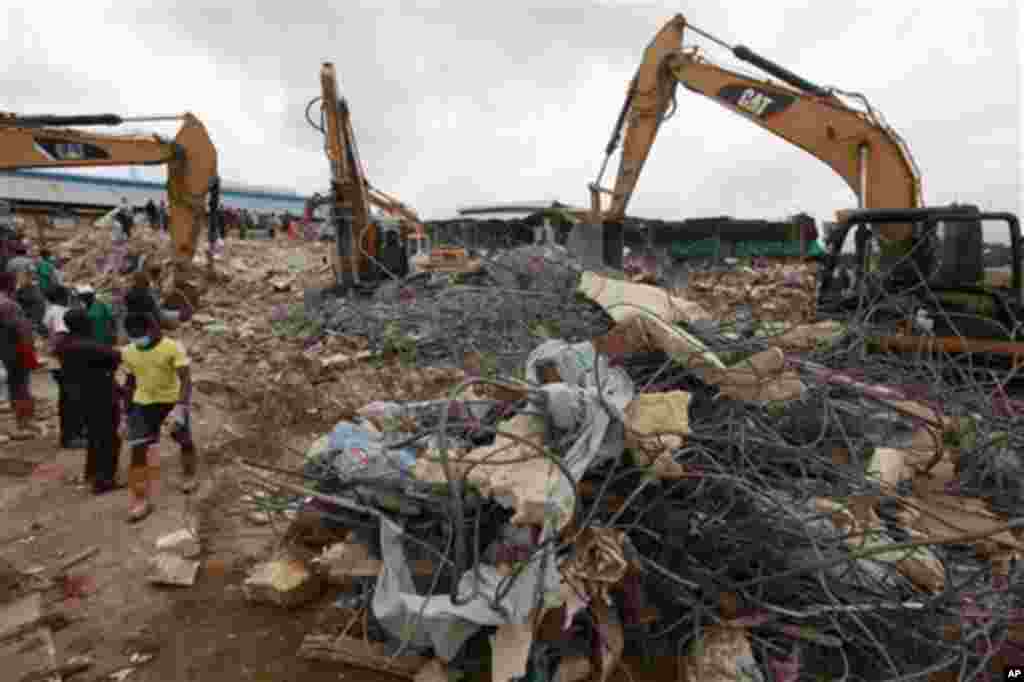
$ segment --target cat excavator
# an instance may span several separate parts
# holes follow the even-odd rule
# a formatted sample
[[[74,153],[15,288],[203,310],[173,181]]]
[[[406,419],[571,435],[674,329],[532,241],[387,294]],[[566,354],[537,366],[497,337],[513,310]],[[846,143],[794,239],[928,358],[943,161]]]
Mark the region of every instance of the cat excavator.
[[[575,243],[599,247],[606,267],[622,269],[623,226],[626,210],[661,125],[676,111],[676,86],[680,84],[811,154],[837,172],[857,197],[858,209],[837,211],[837,227],[828,235],[828,250],[823,269],[823,303],[837,309],[850,304],[829,287],[847,236],[856,227],[859,283],[871,281],[896,312],[931,315],[933,334],[926,343],[920,338],[907,338],[910,328],[902,326],[903,334],[883,337],[883,346],[898,350],[940,349],[945,351],[990,353],[1009,357],[1014,365],[1024,364],[1024,308],[1021,301],[1021,238],[1018,217],[1009,213],[992,213],[965,206],[923,207],[921,176],[907,144],[863,95],[819,86],[741,45],[732,46],[676,15],[657,33],[646,48],[615,125],[596,181],[589,185],[591,205],[586,224],[577,225]],[[1009,242],[1013,257],[1010,275],[998,282],[986,279],[983,266],[983,223]],[[736,58],[779,80],[769,81],[723,68],[706,59],[698,47],[682,45],[686,28],[729,51]],[[625,127],[620,164],[613,189],[604,189],[600,183]],[[905,294],[923,280],[933,294],[926,297]],[[871,257],[886,277],[869,277],[867,262]],[[611,195],[609,208],[602,210],[601,195]],[[967,318],[983,322],[967,324]]]
[[[420,265],[429,269],[433,264],[446,271],[460,271],[470,267],[468,256],[464,249],[433,249],[428,254],[422,253],[428,249],[426,231],[416,212],[401,202],[370,185],[360,159],[351,122],[351,115],[347,101],[340,96],[334,64],[326,61],[320,69],[321,96],[310,101],[306,109],[306,121],[325,136],[325,150],[331,170],[331,189],[328,196],[314,195],[312,206],[327,204],[330,208],[330,222],[334,228],[335,242],[330,259],[335,286],[345,291],[357,290],[371,291],[384,280],[408,277],[412,264],[416,262],[409,245],[416,245]],[[310,116],[310,110],[319,101],[321,110],[319,125]],[[376,207],[394,220],[380,220],[371,214],[371,207]]]
[[[139,165],[166,165],[170,233],[173,245],[171,291],[164,298],[168,305],[186,303],[194,308],[198,305],[199,290],[192,262],[200,235],[208,220],[207,194],[218,179],[217,152],[203,123],[190,112],[178,115],[139,117],[124,117],[113,114],[87,115],[38,115],[34,116],[0,113],[0,171],[33,168],[126,166]],[[110,135],[87,132],[68,127],[117,126],[125,124],[157,121],[181,121],[181,126],[173,140],[154,135]]]

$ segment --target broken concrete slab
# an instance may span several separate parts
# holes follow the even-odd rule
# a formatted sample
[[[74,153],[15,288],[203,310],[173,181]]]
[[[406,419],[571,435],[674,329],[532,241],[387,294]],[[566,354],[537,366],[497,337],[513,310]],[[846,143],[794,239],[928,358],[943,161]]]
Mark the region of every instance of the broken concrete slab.
[[[159,552],[164,553],[171,553],[186,559],[193,559],[199,556],[202,550],[201,544],[198,537],[193,533],[191,529],[184,528],[162,536],[156,542],[156,547]]]
[[[699,304],[681,297],[671,295],[667,290],[654,286],[623,281],[599,275],[589,271],[583,273],[577,291],[604,308],[616,322],[626,322],[642,310],[670,324],[683,321],[712,320],[711,315]]]
[[[149,571],[146,578],[150,583],[157,584],[183,586],[191,586],[195,584],[200,562],[183,558],[175,554],[167,552],[161,552],[151,558]]]
[[[243,584],[243,591],[248,600],[259,603],[268,603],[287,608],[298,607],[320,596],[324,585],[321,576],[313,571],[303,562],[293,558],[284,557],[259,564],[253,568]]]
[[[593,345],[597,352],[604,354],[611,358],[621,358],[628,354],[658,350],[662,351],[680,365],[700,375],[708,369],[726,369],[726,365],[699,340],[679,327],[667,323],[653,314],[643,311],[638,311],[625,322],[619,323],[608,333],[594,340]]]
[[[340,543],[336,543],[324,549],[322,554],[314,560],[326,575],[328,583],[332,585],[347,586],[356,578],[377,578],[383,567],[383,561],[370,557],[368,547],[360,543],[348,541]],[[433,575],[435,568],[434,563],[429,560],[413,560],[408,564],[414,575]]]

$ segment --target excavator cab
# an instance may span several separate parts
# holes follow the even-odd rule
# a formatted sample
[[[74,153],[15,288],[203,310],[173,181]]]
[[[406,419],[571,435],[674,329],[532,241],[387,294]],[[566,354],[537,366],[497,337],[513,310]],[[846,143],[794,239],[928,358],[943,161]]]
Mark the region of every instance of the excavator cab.
[[[827,314],[855,309],[865,300],[871,301],[872,323],[897,322],[899,334],[883,338],[882,346],[896,350],[919,350],[925,347],[954,352],[977,352],[1010,356],[1014,365],[1024,361],[1024,280],[1020,224],[1016,215],[1003,212],[981,212],[977,206],[952,205],[944,207],[848,211],[828,238],[828,253],[822,273],[822,292],[819,299],[820,309]],[[885,264],[878,247],[878,232],[893,224],[913,224],[913,248],[900,262]],[[854,231],[856,270],[854,294],[843,297],[833,275],[839,263],[846,237]],[[985,268],[985,238],[1008,245],[1010,265],[991,269]],[[926,332],[927,338],[914,340],[915,332]]]

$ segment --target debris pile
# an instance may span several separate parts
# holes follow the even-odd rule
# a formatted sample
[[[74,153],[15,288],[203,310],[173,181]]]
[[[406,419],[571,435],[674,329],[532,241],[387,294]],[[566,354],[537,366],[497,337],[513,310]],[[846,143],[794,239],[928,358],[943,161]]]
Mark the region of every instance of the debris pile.
[[[526,246],[498,254],[486,264],[486,272],[466,278],[459,276],[431,277],[427,275],[416,276],[398,285],[386,285],[373,300],[339,298],[320,303],[311,311],[324,328],[341,334],[366,338],[370,351],[395,352],[416,365],[444,365],[485,372],[520,370],[524,358],[542,339],[554,337],[575,341],[591,338],[607,331],[611,322],[606,313],[596,304],[575,295],[574,288],[579,276],[560,248]],[[475,367],[467,358],[482,358],[485,367]]]
[[[330,615],[301,645],[301,657],[341,661],[418,680],[489,676],[494,680],[607,679],[620,668],[639,679],[660,662],[691,680],[896,679],[960,670],[963,680],[1024,657],[1021,619],[1024,480],[1022,409],[997,381],[963,373],[942,360],[870,354],[871,332],[862,322],[813,322],[814,268],[772,263],[690,276],[686,289],[676,291],[579,270],[559,247],[534,245],[489,255],[485,271],[468,276],[418,276],[382,287],[372,299],[306,296],[327,277],[323,244],[228,240],[228,252],[214,259],[201,310],[176,331],[197,362],[195,385],[203,395],[253,412],[262,430],[239,448],[238,477],[250,491],[248,523],[273,527],[283,518],[291,525],[279,551],[253,568],[243,588],[250,600],[289,609],[316,606]],[[96,230],[66,242],[68,279],[117,289],[128,267],[108,268],[109,236]],[[188,586],[197,579],[198,538],[183,530],[159,540],[150,580]],[[273,468],[261,454],[286,432],[318,435],[293,471]],[[132,247],[143,267],[167,247],[158,234],[142,233]]]
[[[817,263],[797,263],[798,259],[754,259],[752,265],[721,271],[694,272],[689,274],[684,296],[704,306],[716,320],[736,319],[738,311],[745,311],[747,317],[755,320],[779,322],[794,325],[812,322],[816,317]]]
[[[489,674],[493,680],[607,679],[620,667],[639,680],[661,661],[690,680],[901,679],[961,671],[958,679],[974,679],[1024,657],[1021,618],[1024,536],[1024,476],[1019,408],[992,383],[953,387],[934,364],[866,353],[869,339],[856,322],[777,326],[754,317],[747,325],[719,324],[715,291],[699,302],[655,288],[583,272],[573,296],[507,287],[423,289],[399,304],[328,303],[325,325],[370,338],[368,348],[386,347],[388,322],[411,340],[390,350],[420,361],[476,349],[520,358],[520,369],[470,373],[442,400],[372,399],[316,441],[306,454],[302,481],[255,461],[239,461],[241,476],[262,491],[251,498],[262,512],[294,514],[293,549],[253,573],[253,598],[290,606],[317,600],[325,581],[342,592],[328,607],[345,625],[308,635],[299,656],[339,661],[418,680]],[[543,314],[560,314],[559,329],[531,338],[495,326],[507,317],[526,327]],[[601,307],[605,321],[590,328],[569,318],[586,305],[575,297]],[[756,273],[747,280],[722,279],[749,300],[760,281]],[[318,554],[304,561],[299,546]]]

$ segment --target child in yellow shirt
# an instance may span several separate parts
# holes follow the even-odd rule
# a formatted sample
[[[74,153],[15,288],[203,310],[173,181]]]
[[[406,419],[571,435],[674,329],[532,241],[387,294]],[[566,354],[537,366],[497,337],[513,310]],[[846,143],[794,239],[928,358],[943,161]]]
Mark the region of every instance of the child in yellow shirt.
[[[159,322],[150,314],[131,314],[126,317],[125,330],[131,343],[122,349],[123,365],[128,373],[126,392],[131,400],[127,410],[128,442],[131,448],[131,465],[129,471],[129,484],[133,499],[129,514],[129,521],[136,522],[148,517],[152,510],[152,501],[159,478],[159,454],[150,452],[151,446],[159,442],[162,425],[173,414],[175,428],[172,436],[180,447],[183,476],[182,490],[187,493],[195,490],[197,455],[190,428],[191,375],[189,359],[181,342],[163,336]]]

